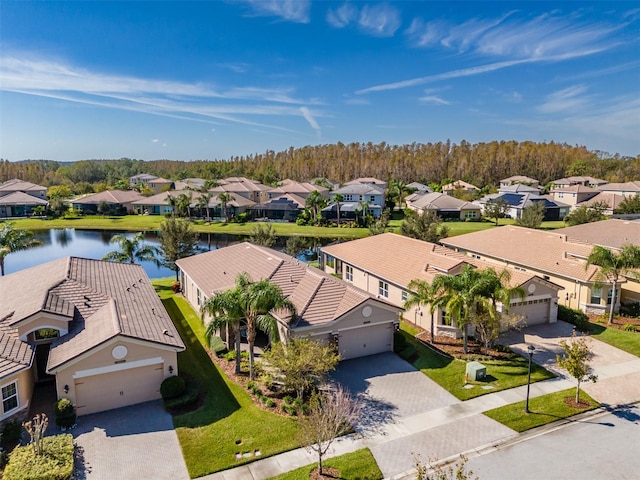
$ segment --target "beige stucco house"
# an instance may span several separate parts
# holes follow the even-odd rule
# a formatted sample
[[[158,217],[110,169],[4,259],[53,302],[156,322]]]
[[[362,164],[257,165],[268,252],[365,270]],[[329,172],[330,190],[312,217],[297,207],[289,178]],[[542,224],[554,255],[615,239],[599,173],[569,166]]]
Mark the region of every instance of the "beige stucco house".
[[[393,350],[393,334],[398,324],[401,309],[364,291],[280,252],[245,242],[182,259],[177,261],[184,295],[195,310],[199,311],[203,302],[213,294],[234,288],[237,275],[246,271],[254,282],[266,278],[281,288],[283,293],[297,308],[297,317],[293,318],[281,312],[271,312],[277,318],[280,339],[284,341],[293,336],[307,336],[320,342],[336,344],[342,359],[349,359]],[[223,330],[221,337],[229,338]]]
[[[69,398],[75,404],[78,416],[160,398],[159,390],[162,379],[177,373],[177,353],[185,348],[179,335],[141,266],[67,257],[14,273],[0,278],[0,386],[2,394],[1,422],[27,413],[35,382],[55,382],[57,396]]]
[[[512,266],[520,271],[533,273],[563,287],[559,300],[560,304],[587,312],[602,313],[608,310],[612,295],[611,286],[597,281],[597,274],[599,267],[591,265],[586,269],[586,260],[595,244],[615,248],[627,243],[640,244],[640,223],[617,220],[603,221],[556,231],[546,231],[514,226],[506,226],[443,239],[442,244],[459,252],[500,265]],[[628,278],[620,286],[620,294],[616,296],[619,302],[640,302],[640,283]],[[619,309],[619,303],[613,307]]]
[[[346,281],[398,306],[403,306],[409,295],[408,285],[415,279],[431,283],[437,274],[457,275],[466,264],[479,268],[496,267],[496,265],[463,255],[441,246],[391,233],[386,233],[322,248],[322,262],[326,272],[339,275]],[[508,312],[517,317],[523,325],[557,322],[557,298],[560,287],[539,276],[509,268],[511,286],[520,286],[527,292],[526,298],[513,298]],[[440,309],[434,311],[434,334],[459,338],[461,333],[453,319]],[[431,330],[431,314],[429,306],[417,306],[404,311],[404,318],[427,330]]]

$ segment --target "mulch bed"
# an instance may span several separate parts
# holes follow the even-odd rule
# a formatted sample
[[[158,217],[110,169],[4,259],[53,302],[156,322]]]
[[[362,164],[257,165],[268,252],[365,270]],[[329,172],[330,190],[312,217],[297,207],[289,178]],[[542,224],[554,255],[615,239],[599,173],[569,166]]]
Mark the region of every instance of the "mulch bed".
[[[636,326],[636,330],[640,332],[640,318],[615,316],[612,324],[608,324],[608,314],[602,315],[591,314],[587,314],[590,323],[599,324],[611,328],[615,328],[620,330],[624,330],[626,325],[632,325]]]
[[[564,400],[565,404],[574,409],[578,410],[582,410],[586,409],[590,407],[589,403],[585,401],[581,401],[577,402],[575,401],[575,397],[566,397]]]
[[[497,360],[509,358],[514,355],[509,351],[503,351],[493,348],[486,351],[480,343],[471,339],[468,340],[468,354],[463,354],[463,343],[462,339],[455,339],[451,337],[443,336],[435,336],[433,345],[430,340],[430,333],[426,331],[422,331],[416,337],[424,343],[433,348],[438,350],[443,353],[458,359],[474,359],[479,357],[483,357]]]
[[[340,479],[340,471],[334,468],[323,467],[321,475],[318,471],[318,468],[316,468],[311,472],[310,477],[311,480]]]

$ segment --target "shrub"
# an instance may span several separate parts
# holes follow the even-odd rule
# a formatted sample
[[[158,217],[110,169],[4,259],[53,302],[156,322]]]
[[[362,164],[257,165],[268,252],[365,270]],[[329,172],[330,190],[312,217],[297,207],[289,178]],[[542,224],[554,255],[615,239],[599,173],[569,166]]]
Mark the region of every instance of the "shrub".
[[[292,396],[288,395],[283,398],[283,400],[284,404],[289,405],[293,404],[294,400]]]
[[[168,399],[177,397],[183,394],[185,390],[186,386],[185,380],[181,377],[177,376],[172,376],[165,379],[162,383],[160,388],[160,392],[163,399]]]
[[[273,408],[275,405],[275,403],[273,399],[270,398],[269,397],[265,403],[265,405],[269,408]]]
[[[218,336],[212,336],[210,340],[210,348],[215,354],[219,356],[221,353],[226,351],[227,349],[225,344],[223,340]],[[233,353],[235,356],[235,352],[230,352]]]
[[[640,302],[636,302],[634,303],[622,304],[620,308],[620,314],[630,317],[634,317],[636,318],[640,317]]]
[[[394,350],[397,354],[398,353],[404,349],[407,344],[407,341],[404,335],[400,332],[395,332],[394,335]]]
[[[223,358],[229,362],[234,361],[235,359],[235,351],[231,350],[233,351],[229,351],[223,355]]]
[[[33,445],[17,446],[10,455],[8,463],[3,473],[3,480],[66,480],[70,478],[73,472],[74,452],[73,438],[70,433],[42,438],[43,455],[35,455]]]
[[[632,332],[636,332],[637,331],[637,327],[635,325],[631,324],[625,324],[623,328],[626,331]]]
[[[589,331],[589,324],[587,315],[583,312],[579,310],[569,308],[562,305],[558,305],[558,319],[572,324],[576,326],[579,330],[584,331]]]
[[[291,405],[283,405],[282,408],[287,414],[293,416],[297,415],[297,409],[295,406]]]
[[[5,447],[10,445],[14,445],[18,443],[22,434],[23,428],[21,423],[17,420],[13,420],[6,423],[3,430],[2,435],[2,446]]]
[[[68,428],[73,426],[76,422],[76,414],[75,409],[70,399],[65,398],[61,398],[56,402],[54,410],[55,414],[55,424],[62,428]]]
[[[179,293],[181,290],[181,283],[178,281],[174,281],[171,287],[173,292],[175,293]]]
[[[199,396],[200,392],[200,384],[194,379],[189,377],[185,380],[186,386],[185,390],[182,395],[172,398],[166,399],[164,402],[165,408],[170,410],[181,409],[188,407],[195,403]]]

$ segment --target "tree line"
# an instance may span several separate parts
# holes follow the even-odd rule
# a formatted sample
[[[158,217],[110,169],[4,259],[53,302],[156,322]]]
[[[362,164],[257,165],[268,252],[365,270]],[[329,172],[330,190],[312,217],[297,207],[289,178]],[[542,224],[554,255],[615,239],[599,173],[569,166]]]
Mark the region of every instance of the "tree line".
[[[525,175],[537,179],[543,184],[569,175],[589,175],[612,182],[622,182],[637,179],[640,168],[640,155],[629,157],[589,150],[585,147],[552,142],[539,142],[495,141],[472,144],[463,140],[458,144],[447,142],[390,145],[386,143],[340,143],[290,148],[280,152],[270,151],[225,159],[189,161],[169,160],[144,161],[126,158],[114,160],[84,160],[66,163],[44,160],[34,160],[15,162],[0,159],[0,182],[16,177],[45,186],[60,185],[100,185],[109,188],[139,173],[147,173],[174,180],[195,177],[214,179],[232,176],[247,176],[269,185],[287,178],[301,181],[321,177],[341,183],[359,177],[374,177],[387,181],[393,178],[406,182],[439,183],[460,179],[478,186],[497,185],[500,179],[515,175]]]

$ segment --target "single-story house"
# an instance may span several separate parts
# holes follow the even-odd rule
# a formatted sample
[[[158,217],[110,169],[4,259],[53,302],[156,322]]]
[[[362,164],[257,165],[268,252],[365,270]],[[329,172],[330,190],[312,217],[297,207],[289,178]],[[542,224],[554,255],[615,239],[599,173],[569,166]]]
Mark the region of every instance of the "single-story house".
[[[133,205],[134,202],[142,201],[146,197],[135,191],[108,190],[95,194],[89,195],[73,200],[70,202],[74,210],[82,211],[84,213],[88,213],[93,214],[97,213],[101,204],[106,204],[109,208],[110,212],[116,214],[129,214],[134,213],[135,209]]]
[[[416,194],[406,198],[407,209],[416,211],[421,214],[425,212],[433,212],[440,217],[444,219],[456,219],[460,220],[471,219],[481,219],[481,207],[473,203],[460,200],[452,196],[437,192],[420,195]]]
[[[27,216],[33,213],[33,209],[38,206],[47,207],[48,205],[48,201],[20,191],[19,191],[0,196],[0,218],[22,217]]]
[[[498,272],[503,269],[495,264],[460,254],[439,245],[391,233],[387,233],[323,247],[320,258],[324,270],[328,273],[339,275],[345,281],[402,308],[409,295],[409,285],[412,280],[419,280],[431,283],[437,274],[457,275],[466,264],[481,268],[494,267]],[[521,286],[526,292],[526,298],[513,298],[508,313],[517,317],[521,323],[528,325],[557,322],[558,291],[561,287],[537,275],[508,268],[510,275],[510,286]],[[461,335],[455,321],[441,309],[435,309],[434,314],[434,334],[439,335],[457,337]],[[430,306],[421,305],[408,309],[404,312],[404,318],[427,330],[431,328]]]
[[[442,193],[448,195],[452,195],[456,192],[460,192],[464,194],[472,194],[480,189],[474,185],[473,185],[462,180],[458,180],[456,181],[442,186]]]
[[[586,268],[586,259],[591,252],[594,244],[586,243],[589,237],[582,233],[584,241],[572,239],[576,232],[571,235],[557,231],[546,231],[515,226],[503,226],[501,227],[442,239],[441,243],[447,247],[473,257],[506,266],[510,266],[520,271],[532,273],[563,287],[564,291],[560,296],[559,303],[568,307],[582,310],[586,312],[603,313],[608,310],[612,297],[611,285],[597,282],[597,274],[599,267],[592,265]],[[640,301],[640,285],[628,279],[620,285],[615,310],[619,308],[619,302],[626,303]],[[594,229],[601,229],[601,239],[618,229],[619,225],[612,220],[589,224]],[[634,239],[640,238],[640,224],[631,228],[633,237],[623,236],[625,242],[638,244]]]
[[[281,194],[281,195],[266,202],[253,205],[250,209],[255,219],[278,220],[290,222],[294,222],[300,213],[305,207],[306,199],[294,194]]]
[[[265,278],[279,286],[286,297],[297,307],[297,318],[292,318],[287,314],[271,312],[277,319],[280,338],[283,342],[293,336],[308,337],[324,343],[335,343],[343,359],[355,358],[393,350],[393,334],[398,325],[401,309],[368,293],[285,254],[271,249],[244,242],[176,261],[185,298],[198,312],[203,302],[213,294],[234,288],[237,275],[246,271],[254,282]],[[222,336],[228,339],[228,335],[223,331]]]
[[[599,206],[605,206],[604,215],[612,216],[621,203],[626,199],[622,194],[607,192],[597,192],[596,195],[578,204],[577,207],[584,206],[588,207]]]
[[[286,194],[293,194],[304,199],[308,198],[313,191],[318,191],[321,196],[326,199],[329,195],[329,189],[323,186],[313,184],[306,182],[298,182],[288,179],[287,179],[278,184],[280,185],[267,191],[269,199],[274,199]]]
[[[501,188],[517,184],[521,184],[528,185],[534,187],[539,187],[540,184],[538,180],[527,176],[520,175],[516,175],[500,180],[499,185]]]
[[[177,352],[184,350],[185,346],[142,267],[138,265],[116,263],[73,257],[67,257],[13,273],[0,278],[0,388],[2,396],[0,422],[27,415],[35,382],[55,382],[57,398],[66,397],[72,401],[79,416],[160,398],[160,385],[164,379],[178,373]]]
[[[423,184],[419,182],[412,182],[407,185],[407,189],[409,189],[412,193],[413,194],[417,194],[421,195],[427,193],[432,193],[433,189],[427,185]]]
[[[501,200],[506,203],[509,207],[506,213],[507,217],[516,219],[522,217],[524,209],[532,205],[536,202],[540,202],[544,204],[545,210],[543,221],[562,220],[570,211],[570,206],[559,201],[553,200],[551,198],[533,193],[498,193],[485,196],[474,202],[481,207],[483,212],[487,204],[497,202]]]

